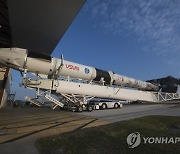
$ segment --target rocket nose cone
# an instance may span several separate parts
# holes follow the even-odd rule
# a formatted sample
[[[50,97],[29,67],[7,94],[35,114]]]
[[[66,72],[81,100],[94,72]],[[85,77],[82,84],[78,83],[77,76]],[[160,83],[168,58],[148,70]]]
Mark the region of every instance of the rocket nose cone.
[[[4,51],[2,47],[2,50],[0,47],[0,65],[6,65],[6,61],[8,58],[7,57],[8,53],[7,53],[5,49]]]
[[[4,50],[0,48],[0,57],[4,57],[3,56],[5,52]]]
[[[4,57],[8,55],[10,56],[11,54],[11,50],[8,48],[0,48],[0,57]]]
[[[6,66],[9,67],[14,68],[15,64],[15,60],[14,62],[15,56],[13,52],[10,48],[1,48],[0,51],[0,65]]]
[[[0,48],[0,64],[16,69],[22,69],[24,65],[25,59],[27,58],[25,58],[27,53],[25,49],[15,48]]]

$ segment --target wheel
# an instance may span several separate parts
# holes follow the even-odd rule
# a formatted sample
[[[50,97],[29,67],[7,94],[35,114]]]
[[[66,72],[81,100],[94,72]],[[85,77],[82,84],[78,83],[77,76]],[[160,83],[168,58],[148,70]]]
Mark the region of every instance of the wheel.
[[[81,106],[77,106],[77,110],[78,112],[82,112],[83,111],[83,107]]]
[[[114,108],[118,108],[119,107],[118,103],[115,103],[114,106]]]
[[[107,107],[107,106],[104,102],[102,105],[102,109],[106,109]]]
[[[86,105],[84,103],[82,106],[83,110],[86,110]]]
[[[90,104],[89,106],[88,104],[87,109],[89,112],[92,112],[93,108]]]

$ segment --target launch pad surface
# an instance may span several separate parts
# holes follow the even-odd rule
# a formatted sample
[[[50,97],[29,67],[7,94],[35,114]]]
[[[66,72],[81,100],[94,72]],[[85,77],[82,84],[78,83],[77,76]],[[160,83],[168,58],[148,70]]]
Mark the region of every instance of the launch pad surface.
[[[159,115],[180,116],[180,104],[136,104],[132,105],[124,105],[124,107],[120,109],[96,110],[92,112],[88,112],[76,113],[65,111],[58,111],[60,110],[53,111],[49,109],[45,108],[5,108],[0,110],[0,151],[7,154],[15,151],[20,154],[23,153],[38,153],[35,144],[35,140],[41,138],[62,134],[66,132],[76,131],[84,128],[105,125],[109,123],[126,120],[132,119],[149,115]]]
[[[28,153],[38,153],[35,144],[35,140],[41,138],[61,134],[66,132],[75,131],[84,128],[97,126],[106,124],[108,123],[99,120],[95,118],[90,118],[82,115],[78,115],[77,113],[58,111],[52,111],[51,109],[43,108],[4,108],[0,110],[0,149],[1,153],[8,154],[17,153],[21,154]]]
[[[180,102],[179,104],[177,99],[174,102],[173,104],[138,104],[133,104],[123,105],[123,108],[118,109],[100,110],[96,110],[90,113],[91,112],[83,112],[78,114],[88,116],[95,118],[97,118],[104,121],[113,122],[121,121],[126,120],[137,118],[150,115],[157,115],[176,116],[180,116]],[[177,103],[178,104],[174,104],[175,103]]]

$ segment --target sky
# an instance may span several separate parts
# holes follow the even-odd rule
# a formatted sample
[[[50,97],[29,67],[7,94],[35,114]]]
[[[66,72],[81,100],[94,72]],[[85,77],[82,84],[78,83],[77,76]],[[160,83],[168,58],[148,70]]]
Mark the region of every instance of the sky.
[[[178,0],[87,0],[67,31],[54,50],[52,56],[58,57],[62,54],[64,55],[64,59],[74,62],[106,70],[110,70],[122,75],[142,80],[147,80],[169,76],[180,77],[180,71],[179,73],[180,63],[180,1]],[[34,92],[18,87],[21,80],[20,73],[16,71],[12,71],[13,82],[12,91],[17,91],[16,99],[22,99],[26,95],[32,95]]]

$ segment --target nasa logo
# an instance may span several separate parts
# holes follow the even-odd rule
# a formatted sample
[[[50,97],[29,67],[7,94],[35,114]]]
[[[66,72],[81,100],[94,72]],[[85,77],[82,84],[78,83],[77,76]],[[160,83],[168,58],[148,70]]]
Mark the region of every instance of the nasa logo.
[[[86,69],[84,70],[86,74],[89,74],[90,70],[88,68],[84,68]]]
[[[79,71],[79,67],[78,66],[74,66],[70,64],[66,64],[66,68],[69,69],[76,71]]]

